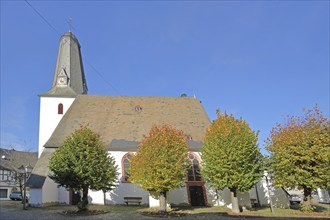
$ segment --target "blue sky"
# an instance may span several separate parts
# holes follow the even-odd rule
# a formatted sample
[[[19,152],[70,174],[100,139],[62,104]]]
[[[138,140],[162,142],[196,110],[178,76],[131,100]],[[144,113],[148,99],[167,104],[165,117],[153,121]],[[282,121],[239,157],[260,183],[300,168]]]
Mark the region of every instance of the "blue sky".
[[[89,94],[137,96],[180,96],[183,92],[190,96],[195,95],[202,103],[211,120],[216,118],[216,109],[242,117],[248,122],[253,130],[260,130],[259,145],[263,149],[265,139],[276,122],[282,122],[286,115],[301,115],[304,107],[311,108],[317,103],[323,113],[329,117],[329,1],[44,1],[29,1],[31,5],[47,20],[48,24],[24,1],[1,1],[1,147],[21,150],[38,151],[39,99],[38,95],[50,90],[54,73],[60,35],[69,30],[66,20],[72,18],[73,32],[77,37],[82,47],[82,53]]]

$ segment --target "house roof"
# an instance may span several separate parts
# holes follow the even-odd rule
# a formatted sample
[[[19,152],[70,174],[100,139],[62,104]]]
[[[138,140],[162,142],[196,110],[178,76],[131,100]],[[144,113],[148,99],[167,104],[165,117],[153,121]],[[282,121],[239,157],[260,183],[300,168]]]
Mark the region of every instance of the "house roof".
[[[49,139],[44,146],[52,148],[61,146],[65,138],[71,134],[82,125],[86,125],[101,136],[101,139],[110,151],[114,143],[118,147],[118,141],[129,143],[128,147],[137,142],[142,141],[143,137],[148,134],[153,125],[169,124],[179,129],[183,130],[185,134],[191,136],[193,141],[198,142],[202,141],[206,131],[210,124],[210,121],[206,113],[199,100],[189,97],[137,97],[115,96],[103,96],[79,95],[65,114]]]
[[[28,152],[20,151],[5,149],[0,148],[0,153],[1,159],[0,168],[2,169],[9,170],[17,172],[19,167],[22,165],[30,165],[34,167],[38,159],[38,155],[37,152]]]

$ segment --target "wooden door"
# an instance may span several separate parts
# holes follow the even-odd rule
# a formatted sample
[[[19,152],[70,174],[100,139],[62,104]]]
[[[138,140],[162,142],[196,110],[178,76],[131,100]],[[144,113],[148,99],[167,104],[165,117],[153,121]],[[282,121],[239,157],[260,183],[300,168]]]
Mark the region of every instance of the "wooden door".
[[[189,186],[190,200],[190,202],[191,206],[205,206],[204,191],[202,186]]]

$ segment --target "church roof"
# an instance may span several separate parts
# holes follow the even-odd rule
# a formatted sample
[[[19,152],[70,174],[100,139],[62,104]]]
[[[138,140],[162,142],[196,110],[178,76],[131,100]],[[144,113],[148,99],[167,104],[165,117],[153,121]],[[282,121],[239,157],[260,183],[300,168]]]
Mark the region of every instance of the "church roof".
[[[52,154],[55,152],[56,148],[45,148],[42,153],[35,166],[27,182],[27,186],[31,187],[32,188],[42,188],[43,185],[49,173],[49,167],[48,169],[49,164],[49,160]]]
[[[189,147],[189,151],[199,151],[203,145],[202,141],[206,131],[210,124],[210,121],[206,113],[199,100],[188,97],[136,97],[79,95],[75,100],[67,111],[51,136],[44,146],[45,147],[29,179],[28,184],[31,188],[41,188],[43,185],[49,172],[49,159],[56,149],[61,146],[65,138],[71,134],[82,125],[86,125],[101,136],[101,139],[109,151],[136,151],[139,143],[149,132],[153,125],[170,124],[175,127],[184,131],[184,133],[193,139],[187,141]]]
[[[61,38],[59,47],[58,54],[52,87],[49,91],[40,96],[53,96],[58,97],[65,96],[74,97],[79,94],[87,94],[87,85],[85,77],[80,48],[80,44],[74,34],[70,32],[66,32]],[[61,76],[66,78],[67,82],[64,86],[60,84],[58,80]]]
[[[41,95],[41,96],[46,97],[52,97],[50,96],[59,97],[76,97],[77,95],[77,94],[72,88],[68,87],[59,87],[55,86],[46,93]]]
[[[79,95],[65,114],[50,138],[46,143],[44,147],[57,147],[61,146],[65,138],[71,134],[82,125],[86,125],[101,136],[101,139],[109,150],[120,150],[123,146],[123,152],[125,148],[136,148],[138,143],[143,139],[144,135],[147,135],[153,125],[170,124],[175,127],[184,131],[186,135],[192,138],[191,145],[194,149],[202,146],[201,142],[210,123],[209,119],[199,100],[189,97],[137,97],[115,96],[101,96]]]

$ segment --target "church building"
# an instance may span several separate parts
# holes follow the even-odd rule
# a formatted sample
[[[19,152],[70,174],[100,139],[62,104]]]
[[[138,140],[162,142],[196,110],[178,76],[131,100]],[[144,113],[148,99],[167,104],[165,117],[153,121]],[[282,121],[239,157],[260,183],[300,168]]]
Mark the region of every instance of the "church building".
[[[181,130],[185,133],[189,147],[187,154],[193,166],[187,172],[187,178],[184,187],[170,191],[168,197],[168,204],[195,206],[222,205],[230,206],[230,195],[229,190],[217,191],[210,189],[205,182],[199,171],[201,160],[199,152],[203,144],[203,139],[207,129],[210,125],[210,121],[200,101],[193,97],[150,97],[128,96],[105,96],[87,95],[87,84],[84,72],[79,42],[72,32],[67,32],[61,37],[55,71],[51,89],[40,95],[39,153],[37,163],[34,168],[28,183],[30,190],[30,205],[35,206],[42,206],[52,204],[74,204],[75,194],[60,186],[48,177],[50,171],[48,167],[50,157],[63,142],[65,138],[69,136],[82,125],[87,125],[95,132],[99,134],[108,151],[115,159],[119,174],[116,187],[113,191],[105,193],[105,200],[107,204],[124,204],[124,197],[142,197],[142,203],[151,206],[158,206],[158,200],[137,185],[129,182],[125,170],[129,164],[129,154],[137,151],[138,145],[142,140],[144,135],[148,134],[153,125],[169,124]],[[265,196],[264,184],[262,181],[257,188],[248,193],[240,194],[240,205],[251,207],[251,198],[258,198],[259,203],[269,204],[269,197]],[[104,204],[104,192],[89,190],[89,202],[97,204]]]

